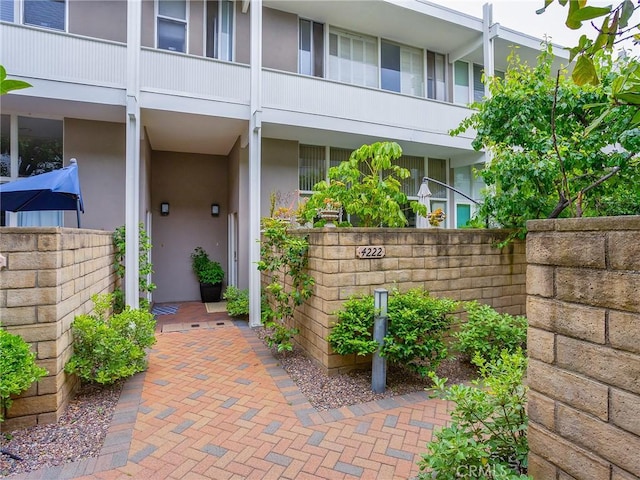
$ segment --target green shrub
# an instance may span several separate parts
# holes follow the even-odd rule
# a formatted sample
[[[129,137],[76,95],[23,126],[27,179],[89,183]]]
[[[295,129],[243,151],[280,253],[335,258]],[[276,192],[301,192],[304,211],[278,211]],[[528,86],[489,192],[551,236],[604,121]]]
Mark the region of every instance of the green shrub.
[[[0,422],[3,421],[3,412],[10,407],[12,402],[11,395],[17,395],[29,388],[31,384],[47,374],[46,370],[36,365],[34,353],[30,351],[29,345],[19,336],[8,333],[4,330],[0,329]]]
[[[527,321],[525,317],[499,313],[489,306],[474,301],[465,303],[465,309],[468,314],[468,321],[461,325],[459,332],[452,334],[458,341],[456,348],[472,357],[477,353],[486,360],[491,361],[500,358],[502,350],[506,350],[511,354],[519,348],[526,348]]]
[[[248,289],[241,290],[234,286],[228,285],[223,297],[227,302],[227,311],[230,316],[237,317],[245,316],[249,314],[249,293]]]
[[[495,362],[487,363],[479,355],[473,358],[480,370],[481,378],[471,386],[461,385],[445,387],[446,379],[440,379],[433,374],[430,375],[436,386],[436,396],[455,403],[450,425],[435,433],[435,438],[427,444],[428,451],[419,463],[420,471],[419,480],[452,480],[461,478],[495,480],[505,480],[526,479],[528,447],[526,434],[528,421],[525,409],[526,388],[522,383],[527,361],[521,350],[509,355],[505,350]]]
[[[76,317],[72,325],[74,344],[74,353],[65,367],[66,372],[76,374],[84,380],[105,384],[113,383],[122,378],[126,378],[146,369],[147,365],[145,348],[149,347],[155,343],[155,321],[152,314],[142,309],[136,310],[126,307],[124,311],[105,319],[105,313],[112,307],[113,295],[93,295],[95,315],[81,315]]]
[[[436,369],[440,362],[447,357],[447,350],[443,337],[451,322],[450,314],[455,310],[458,303],[452,300],[431,297],[427,291],[414,289],[402,294],[394,290],[388,300],[388,333],[385,338],[382,353],[389,361],[403,365],[423,376],[428,372]],[[339,320],[328,337],[328,341],[335,352],[344,355],[351,354],[364,355],[375,352],[377,345],[373,338],[374,302],[372,295],[359,298],[352,298],[345,302],[342,310],[335,312]]]

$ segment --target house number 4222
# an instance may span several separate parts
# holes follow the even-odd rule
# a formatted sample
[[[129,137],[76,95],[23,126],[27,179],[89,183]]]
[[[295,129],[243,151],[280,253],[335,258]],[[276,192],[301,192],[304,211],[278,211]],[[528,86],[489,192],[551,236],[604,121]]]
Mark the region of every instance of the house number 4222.
[[[385,247],[379,246],[360,246],[356,248],[356,253],[357,257],[362,259],[381,258],[385,256]]]

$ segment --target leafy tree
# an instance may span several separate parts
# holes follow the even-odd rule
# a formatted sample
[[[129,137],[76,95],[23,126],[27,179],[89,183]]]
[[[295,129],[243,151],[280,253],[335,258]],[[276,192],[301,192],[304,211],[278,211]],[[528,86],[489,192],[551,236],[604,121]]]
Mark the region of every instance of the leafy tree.
[[[554,78],[551,73],[552,56],[550,44],[541,53],[536,68],[521,64],[516,54],[511,54],[505,80],[495,77],[489,80],[491,97],[482,103],[474,105],[478,109],[451,134],[457,134],[473,127],[477,133],[472,146],[478,150],[484,148],[493,154],[491,160],[480,173],[489,188],[479,216],[489,216],[505,227],[515,229],[518,236],[524,236],[526,220],[567,216],[596,216],[617,213],[631,214],[640,213],[640,206],[628,201],[628,192],[636,192],[640,176],[634,156],[640,145],[640,130],[627,128],[631,106],[619,105],[614,108],[604,108],[612,85],[616,80],[615,68],[618,64],[609,58],[599,64],[602,81],[597,85],[578,85],[558,73]],[[603,204],[602,195],[611,200]]]
[[[581,28],[584,21],[590,22],[596,32],[595,39],[583,34],[577,45],[570,49],[570,60],[576,62],[571,76],[577,85],[591,84],[598,85],[602,75],[598,71],[598,62],[604,52],[610,52],[615,48],[625,48],[631,43],[640,44],[640,24],[630,22],[635,11],[640,7],[640,3],[629,0],[623,0],[616,4],[600,7],[589,5],[587,0],[557,0],[562,7],[569,5],[566,20],[567,27],[575,30]],[[629,128],[637,127],[640,123],[640,66],[637,56],[620,67],[616,79],[611,85],[608,100],[605,105],[603,116],[621,104],[634,107],[626,112],[630,115]],[[544,6],[536,12],[542,14],[555,0],[544,0]],[[624,52],[624,57],[631,57],[628,50]]]
[[[323,208],[327,200],[341,204],[347,214],[354,215],[360,220],[360,224],[365,227],[404,227],[408,222],[400,206],[407,203],[407,198],[401,188],[401,180],[408,178],[410,174],[409,170],[392,163],[403,155],[401,147],[396,142],[377,142],[370,145],[364,145],[353,152],[348,160],[335,167],[329,168],[329,182],[323,181],[314,186],[314,193],[305,205],[302,215],[306,221],[312,221],[319,209]],[[426,217],[426,208],[415,201],[410,204],[414,211]]]
[[[4,66],[0,65],[0,95],[4,95],[9,93],[10,91],[27,88],[33,86],[26,82],[7,78],[7,74],[6,70]]]

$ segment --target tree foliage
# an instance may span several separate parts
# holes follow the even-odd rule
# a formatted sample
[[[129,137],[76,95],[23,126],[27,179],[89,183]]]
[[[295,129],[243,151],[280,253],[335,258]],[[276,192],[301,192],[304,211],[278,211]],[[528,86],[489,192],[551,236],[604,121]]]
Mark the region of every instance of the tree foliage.
[[[370,145],[364,145],[353,152],[348,160],[335,167],[329,168],[329,182],[322,181],[314,186],[314,193],[305,205],[302,215],[307,221],[312,221],[318,210],[323,208],[328,200],[339,203],[347,214],[354,215],[359,219],[361,226],[368,227],[386,226],[391,227],[403,227],[408,223],[401,206],[407,203],[407,198],[402,189],[401,181],[411,176],[409,170],[393,163],[402,156],[402,148],[396,142],[377,142]],[[426,217],[426,208],[413,200],[410,204],[414,211]]]
[[[640,144],[640,129],[629,129],[629,106],[606,107],[612,85],[618,77],[615,69],[618,64],[609,59],[598,64],[602,81],[597,85],[577,85],[559,72],[552,76],[551,67],[553,58],[550,45],[545,45],[534,68],[521,63],[515,53],[510,56],[508,69],[504,79],[494,78],[489,79],[491,97],[476,105],[477,111],[464,121],[452,134],[457,134],[473,127],[477,133],[472,146],[478,150],[484,148],[492,154],[491,160],[480,173],[488,188],[480,216],[489,216],[503,226],[524,234],[526,221],[530,219],[566,216],[592,216],[640,213],[639,203],[629,201],[629,193],[638,200],[637,187],[640,177],[634,156]]]

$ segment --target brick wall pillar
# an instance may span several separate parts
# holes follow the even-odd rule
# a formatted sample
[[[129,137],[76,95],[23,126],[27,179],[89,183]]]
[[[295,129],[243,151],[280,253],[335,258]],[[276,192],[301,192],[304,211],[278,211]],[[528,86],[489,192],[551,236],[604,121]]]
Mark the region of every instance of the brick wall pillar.
[[[10,333],[20,335],[37,355],[37,363],[50,373],[14,400],[1,427],[6,431],[42,423],[49,423],[57,420],[67,404],[70,394],[77,385],[77,378],[65,374],[64,366],[72,353],[72,337],[70,327],[76,315],[89,312],[93,306],[90,298],[93,294],[113,291],[116,280],[113,267],[113,251],[112,236],[110,232],[52,227],[26,228],[3,228],[0,237],[0,251],[6,258],[8,266],[0,271],[0,325]]]
[[[529,473],[536,480],[563,478],[603,480],[628,480],[640,477],[640,216],[603,218],[550,220],[529,222],[527,241],[527,298],[529,368],[527,377],[529,386],[528,410],[530,421],[528,436],[530,446]]]

